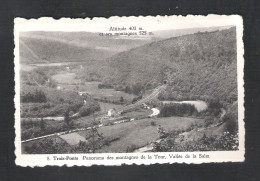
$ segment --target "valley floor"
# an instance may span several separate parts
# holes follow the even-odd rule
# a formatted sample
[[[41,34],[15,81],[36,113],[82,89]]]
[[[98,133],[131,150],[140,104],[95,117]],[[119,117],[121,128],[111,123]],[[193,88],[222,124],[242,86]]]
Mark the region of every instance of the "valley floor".
[[[97,125],[97,130],[108,140],[112,140],[108,144],[104,145],[95,152],[104,153],[131,152],[136,151],[140,152],[147,151],[151,151],[152,143],[159,139],[158,128],[163,127],[166,132],[179,131],[186,141],[189,141],[201,139],[204,135],[209,136],[213,135],[218,136],[222,134],[224,131],[222,124],[213,128],[206,128],[205,119],[203,119],[188,117],[180,117],[176,116],[168,117],[152,117],[157,116],[160,112],[157,108],[147,109],[140,108],[139,104],[139,108],[122,113],[119,117],[111,118],[99,119],[100,117],[95,118],[101,122]],[[99,98],[103,96],[107,97],[107,99],[112,98],[112,100],[118,100],[122,95],[127,101],[132,99],[136,96],[111,89],[99,89],[98,86],[99,82],[86,82],[82,85],[79,80],[76,79],[75,74],[64,71],[54,75],[52,78],[59,84],[57,85],[63,89],[60,90],[75,90],[76,87],[80,91],[85,91],[90,95]],[[65,134],[52,136],[48,139],[52,140],[56,143],[63,144],[64,149],[59,152],[62,153],[66,153],[81,142],[87,142],[86,137],[90,129],[82,131],[69,132]],[[79,128],[89,128],[93,127],[93,116],[86,116],[73,119],[74,129]],[[163,101],[162,104],[181,103],[191,104],[195,106],[198,112],[203,111],[207,109],[207,104],[202,101]],[[110,103],[106,102],[98,101],[100,106],[100,112],[106,113],[109,109],[121,109],[124,105]],[[26,154],[25,147],[31,147],[41,141],[43,139],[36,140],[22,143],[23,151]],[[61,127],[64,125],[64,121],[47,121],[45,122],[53,127]],[[196,128],[205,128],[200,130]]]

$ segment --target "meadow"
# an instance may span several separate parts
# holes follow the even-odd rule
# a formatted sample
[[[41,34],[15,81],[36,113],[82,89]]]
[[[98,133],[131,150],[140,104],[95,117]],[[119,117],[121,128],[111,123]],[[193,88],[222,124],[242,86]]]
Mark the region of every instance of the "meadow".
[[[131,100],[137,96],[120,91],[117,91],[111,88],[109,89],[101,89],[97,86],[102,83],[101,82],[95,81],[83,81],[79,79],[77,79],[76,74],[77,73],[71,72],[61,72],[63,73],[56,74],[52,76],[52,77],[61,89],[65,90],[78,91],[91,95],[94,98],[99,100],[103,102],[107,101],[112,103],[115,102],[119,102],[121,97],[125,100],[123,101],[128,102],[133,101]]]
[[[102,127],[97,130],[101,133],[103,133],[104,137],[112,139],[117,139],[116,141],[112,142],[108,145],[101,148],[98,152],[126,152],[128,148],[134,145],[136,149],[142,147],[158,139],[159,139],[158,134],[158,124],[167,129],[167,131],[178,130],[183,130],[183,131],[188,129],[192,126],[197,125],[201,126],[204,124],[204,120],[200,119],[189,118],[179,117],[171,117],[169,118],[165,118],[143,119],[116,125]],[[78,133],[85,138],[88,131],[82,131]],[[155,121],[155,125],[151,125],[151,121]]]

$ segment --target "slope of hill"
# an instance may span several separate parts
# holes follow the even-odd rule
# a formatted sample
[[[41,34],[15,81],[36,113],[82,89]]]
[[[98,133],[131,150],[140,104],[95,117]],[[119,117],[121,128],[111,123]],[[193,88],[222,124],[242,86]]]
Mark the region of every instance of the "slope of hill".
[[[117,53],[128,50],[132,48],[146,44],[152,41],[148,39],[140,40],[142,39],[116,39],[109,37],[101,37],[97,33],[81,32],[24,32],[20,34],[20,42],[19,46],[20,50],[20,59],[22,63],[43,63],[68,62],[83,61],[94,60],[98,60],[107,58]]]
[[[212,97],[233,102],[236,98],[237,93],[236,70],[236,35],[235,26],[226,30],[200,33],[171,38],[149,44],[117,54],[107,60],[107,67],[104,71],[104,82],[109,82],[124,89],[138,85],[144,89],[150,87],[154,87],[166,79],[169,85],[164,94],[160,96],[163,99],[197,99],[203,97]]]
[[[186,35],[192,34],[200,32],[209,32],[231,28],[231,26],[218,26],[214,27],[200,27],[194,28],[196,27],[183,29],[166,30],[156,31],[152,33],[154,34],[153,37],[155,38],[162,39],[166,39],[170,38],[175,37]]]
[[[98,60],[107,58],[120,52],[127,51],[134,48],[156,41],[169,38],[183,35],[192,34],[198,32],[213,31],[223,29],[228,27],[209,27],[186,29],[178,29],[157,31],[153,32],[154,34],[152,36],[144,38],[136,37],[104,36],[99,36],[99,33],[89,32],[60,32],[62,31],[52,32],[39,31],[29,32],[20,32],[20,53],[21,57],[20,59],[22,63],[47,63],[83,61],[94,60]]]
[[[73,45],[65,42],[47,39],[41,39],[31,38],[25,37],[27,38],[20,38],[20,59],[22,63],[45,63],[66,62],[85,61],[89,60],[106,58],[111,55],[114,53],[106,50],[100,50],[88,47],[81,46],[83,47]]]

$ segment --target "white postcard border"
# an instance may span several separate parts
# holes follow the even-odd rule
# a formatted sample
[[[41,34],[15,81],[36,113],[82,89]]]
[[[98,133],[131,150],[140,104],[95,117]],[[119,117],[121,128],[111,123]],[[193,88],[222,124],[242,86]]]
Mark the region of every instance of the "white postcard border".
[[[244,57],[244,48],[242,36],[243,34],[243,21],[241,16],[237,15],[225,16],[227,15],[217,15],[199,16],[189,15],[187,16],[158,16],[154,17],[150,16],[146,17],[114,17],[108,18],[78,19],[62,18],[59,20],[55,20],[51,18],[47,18],[31,19],[27,20],[22,18],[15,18],[14,37],[15,47],[14,51],[15,59],[15,96],[14,100],[16,109],[15,114],[15,152],[16,158],[15,163],[20,166],[41,167],[49,165],[58,166],[73,166],[110,165],[135,164],[139,165],[175,163],[191,163],[195,164],[215,162],[243,162],[245,158],[245,139],[244,116]],[[21,154],[21,148],[20,113],[20,75],[19,71],[20,67],[19,62],[19,31],[34,31],[38,30],[53,31],[86,31],[88,27],[88,24],[96,25],[98,26],[103,23],[127,23],[131,22],[140,23],[152,21],[163,24],[164,20],[168,22],[177,20],[178,18],[185,20],[185,18],[194,20],[195,21],[202,20],[207,22],[212,19],[221,19],[224,25],[227,22],[236,25],[237,41],[237,72],[238,94],[238,109],[239,131],[239,151],[223,151],[201,152],[176,152],[172,153],[168,152],[144,153],[107,153],[85,154],[57,154],[39,155]],[[116,160],[116,157],[122,157],[138,156],[138,159],[124,159],[124,158]],[[77,158],[77,160],[55,160],[55,156],[61,158]],[[92,158],[97,157],[105,157],[101,160],[87,160],[86,157]],[[183,158],[170,158],[170,154],[183,156]],[[209,158],[199,158],[200,154],[209,156]],[[160,159],[156,159],[154,155],[165,156]],[[188,154],[191,158],[185,158]],[[108,157],[114,157],[114,159],[108,159]],[[149,155],[153,158],[148,159]],[[196,158],[192,157],[196,154]]]

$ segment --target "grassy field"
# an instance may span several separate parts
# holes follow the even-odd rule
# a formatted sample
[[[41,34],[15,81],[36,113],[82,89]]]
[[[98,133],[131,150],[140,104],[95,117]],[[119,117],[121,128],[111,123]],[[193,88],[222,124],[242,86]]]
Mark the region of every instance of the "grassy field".
[[[85,92],[91,95],[95,98],[107,98],[108,100],[112,100],[119,101],[122,96],[124,100],[132,101],[133,98],[137,96],[134,95],[125,93],[126,92],[117,91],[113,89],[99,89],[98,86],[101,82],[94,81],[81,83],[81,81],[80,79],[76,79],[76,75],[75,73],[67,72],[63,72],[58,74],[52,76],[52,77],[58,84],[62,89],[69,90],[76,90],[76,87],[78,91],[80,91]]]
[[[65,72],[61,73],[60,73],[52,76],[52,77],[57,83],[62,84],[79,84],[80,82],[80,80],[75,79],[76,75],[75,73]]]
[[[134,111],[123,113],[122,116],[125,116],[131,118],[137,118],[141,116],[148,116],[152,114],[153,112],[151,110],[145,109],[139,109]]]
[[[120,138],[120,139],[111,143],[110,145],[102,147],[98,152],[125,152],[130,145],[134,145],[138,148],[146,145],[158,139],[158,134],[157,129],[159,124],[166,129],[166,131],[177,130],[181,129],[185,130],[192,125],[197,124],[204,124],[204,120],[200,119],[189,118],[177,117],[169,117],[171,118],[146,119],[138,120],[131,122],[124,123],[111,126],[108,126],[99,128],[99,133],[103,133],[104,137],[109,138]],[[87,133],[87,131],[82,131],[78,133],[82,136],[85,136]],[[154,120],[156,124],[155,126],[152,126],[151,123],[152,120]]]
[[[99,102],[100,108],[101,108],[101,112],[106,112],[110,109],[114,109],[113,108],[117,109],[122,107],[124,105],[113,104],[109,103]]]

